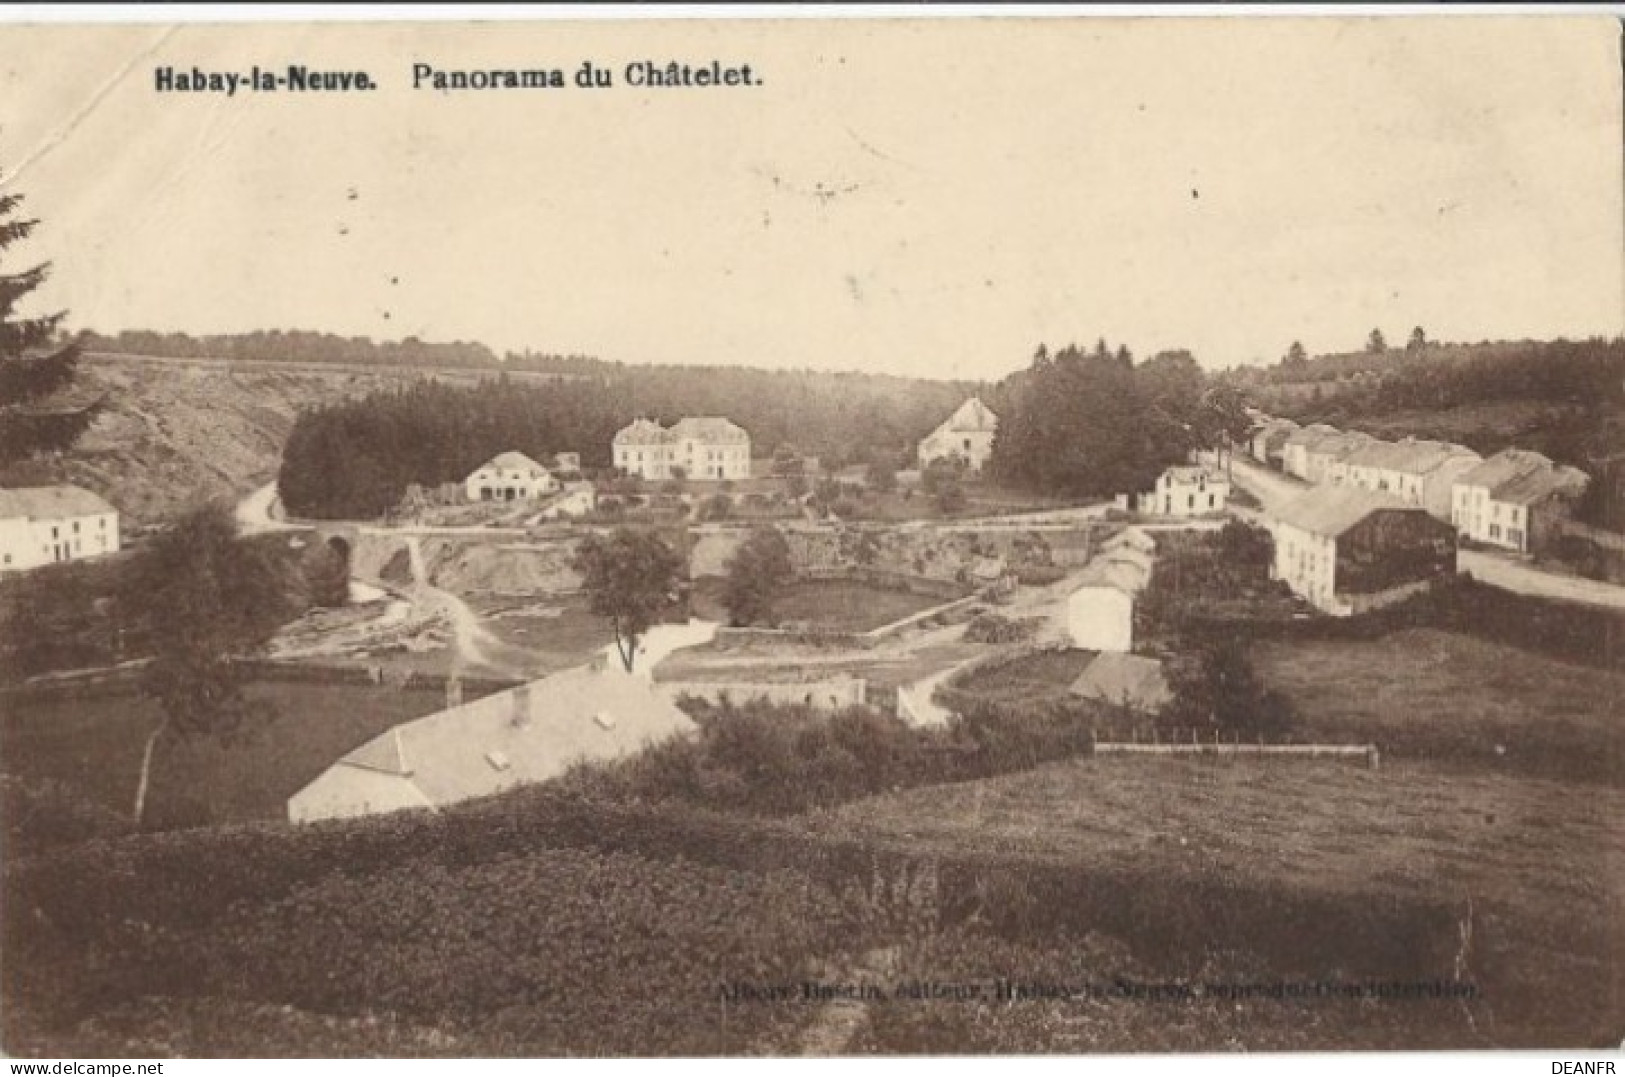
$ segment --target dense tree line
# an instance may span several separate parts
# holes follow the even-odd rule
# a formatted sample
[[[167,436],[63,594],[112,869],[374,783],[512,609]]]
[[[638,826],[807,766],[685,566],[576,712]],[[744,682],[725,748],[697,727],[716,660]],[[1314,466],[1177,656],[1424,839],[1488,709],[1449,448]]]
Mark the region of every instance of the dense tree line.
[[[375,341],[366,336],[346,337],[330,333],[301,330],[271,330],[246,333],[193,336],[187,333],[128,330],[109,336],[84,329],[75,339],[83,351],[171,358],[220,359],[236,361],[305,362],[498,369],[498,357],[485,345],[471,342],[427,342],[411,336],[399,341]]]
[[[992,453],[993,473],[1012,484],[1066,496],[1101,496],[1148,489],[1165,466],[1185,461],[1190,450],[1221,446],[1226,436],[1241,437],[1248,423],[1238,394],[1231,387],[1211,384],[1189,351],[1165,351],[1137,365],[1125,347],[1112,351],[1101,341],[1092,352],[1070,345],[1052,355],[1041,345],[1028,369],[1004,380],[992,395],[991,406],[1001,417]]]
[[[1260,387],[1279,385],[1322,384],[1328,393],[1360,391],[1393,381],[1399,398],[1423,401],[1409,406],[1436,407],[1507,398],[1567,399],[1599,378],[1599,371],[1618,371],[1625,360],[1625,338],[1540,341],[1487,341],[1476,343],[1430,343],[1418,326],[1404,350],[1363,351],[1325,354],[1310,358],[1296,340],[1276,366],[1234,370],[1236,383]],[[1617,389],[1621,376],[1615,373],[1614,382]]]
[[[1319,402],[1308,404],[1304,414],[1338,412],[1347,417],[1410,410],[1436,410],[1501,401],[1535,401],[1593,406],[1625,403],[1625,338],[1612,340],[1558,341],[1511,349],[1495,349],[1458,358],[1424,351],[1371,377],[1353,378],[1324,387]]]
[[[916,442],[951,413],[973,387],[882,376],[731,369],[647,368],[608,378],[541,384],[498,376],[471,387],[428,381],[314,409],[299,416],[285,447],[279,482],[283,501],[294,514],[315,518],[361,518],[377,516],[396,504],[409,484],[428,486],[460,481],[495,454],[514,449],[545,463],[554,452],[579,451],[585,469],[608,468],[614,432],[641,415],[669,423],[686,415],[721,415],[732,419],[751,434],[753,453],[760,458],[791,444],[820,457],[825,466],[867,461],[872,450],[895,460],[911,454]]]

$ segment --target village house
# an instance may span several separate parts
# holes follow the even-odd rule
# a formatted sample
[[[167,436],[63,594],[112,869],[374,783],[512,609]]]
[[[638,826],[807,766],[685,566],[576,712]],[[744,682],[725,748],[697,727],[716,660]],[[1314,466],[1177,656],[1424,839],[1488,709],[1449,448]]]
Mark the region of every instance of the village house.
[[[1332,485],[1348,485],[1373,492],[1393,494],[1406,503],[1420,505],[1440,520],[1451,520],[1453,488],[1458,478],[1481,462],[1481,457],[1472,451],[1450,443],[1406,438],[1396,442],[1372,441],[1330,465],[1329,480]]]
[[[1079,577],[1076,588],[1067,598],[1066,623],[1072,645],[1078,648],[1106,652],[1130,652],[1133,645],[1133,620],[1136,598],[1149,582],[1151,572],[1149,556],[1127,546],[1121,546],[1092,562]]]
[[[937,459],[956,458],[964,462],[969,471],[980,472],[990,458],[998,421],[997,416],[977,397],[971,397],[919,444],[917,454],[921,470]]]
[[[682,418],[669,429],[649,419],[639,419],[618,431],[613,440],[612,464],[628,475],[638,476],[648,481],[662,481],[675,478],[718,481],[748,479],[750,475],[750,438],[746,431],[724,417]]]
[[[1282,459],[1284,471],[1301,479],[1309,479],[1308,455],[1310,450],[1327,438],[1340,436],[1340,432],[1327,424],[1316,423],[1291,432],[1282,442]]]
[[[1219,472],[1201,465],[1180,465],[1165,469],[1158,478],[1153,491],[1139,496],[1139,510],[1144,513],[1174,516],[1193,516],[1223,511],[1227,505],[1230,488],[1229,479]]]
[[[1540,552],[1560,531],[1561,522],[1568,519],[1590,481],[1587,475],[1576,468],[1557,465],[1544,455],[1526,450],[1508,449],[1494,455],[1459,476],[1454,485],[1451,520],[1459,532],[1470,539],[1522,553]]]
[[[511,451],[500,454],[479,467],[465,479],[465,494],[470,501],[499,501],[530,500],[549,496],[559,491],[561,484],[545,467],[522,453]]]
[[[1277,509],[1270,527],[1276,548],[1272,576],[1286,582],[1294,592],[1322,611],[1342,616],[1377,608],[1401,599],[1455,573],[1455,537],[1449,525],[1431,516],[1420,506],[1405,503],[1397,497],[1349,487],[1321,486],[1306,492]]]
[[[601,660],[396,726],[346,755],[288,800],[288,818],[293,822],[362,816],[411,808],[430,809],[556,778],[578,761],[610,761],[695,730],[694,722],[646,679],[627,674]]]
[[[1285,443],[1292,434],[1300,429],[1299,424],[1289,419],[1272,419],[1265,420],[1253,430],[1249,442],[1249,453],[1259,463],[1278,469],[1284,468],[1283,454]]]
[[[0,489],[0,574],[110,554],[120,550],[119,514],[107,501],[87,490],[69,484],[43,487]]]
[[[579,452],[559,452],[554,454],[554,473],[562,479],[566,476],[579,476],[581,472],[581,461]]]
[[[1326,484],[1331,482],[1334,470],[1341,460],[1374,443],[1377,439],[1358,431],[1322,436],[1306,447],[1304,454],[1305,472],[1301,477],[1314,484]]]

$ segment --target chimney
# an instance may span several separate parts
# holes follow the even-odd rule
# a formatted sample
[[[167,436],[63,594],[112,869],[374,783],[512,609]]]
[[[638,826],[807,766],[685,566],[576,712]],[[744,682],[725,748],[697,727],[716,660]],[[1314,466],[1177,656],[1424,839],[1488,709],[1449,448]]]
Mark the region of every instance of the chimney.
[[[511,709],[510,722],[514,728],[523,728],[529,724],[530,714],[530,690],[531,686],[527,683],[512,689],[510,694],[511,702]]]

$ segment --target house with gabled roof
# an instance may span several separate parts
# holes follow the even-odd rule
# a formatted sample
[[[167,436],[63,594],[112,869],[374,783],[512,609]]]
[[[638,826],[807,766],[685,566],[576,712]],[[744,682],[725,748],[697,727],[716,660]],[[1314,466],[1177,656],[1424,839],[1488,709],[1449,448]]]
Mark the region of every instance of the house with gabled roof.
[[[965,401],[955,412],[920,443],[916,452],[921,470],[937,459],[958,458],[972,471],[980,472],[990,458],[998,421],[997,415],[974,395]]]
[[[50,564],[98,557],[117,552],[121,546],[118,511],[104,499],[90,491],[70,484],[36,487],[0,489],[0,574],[31,569]]]
[[[1073,646],[1086,650],[1125,652],[1132,651],[1134,609],[1138,596],[1148,584],[1152,570],[1150,556],[1127,545],[1103,553],[1089,564],[1075,581],[1075,587],[1067,599],[1066,616],[1067,629]]]
[[[1341,616],[1377,608],[1399,600],[1456,572],[1455,535],[1450,525],[1391,494],[1377,493],[1346,486],[1316,486],[1275,509],[1269,521],[1275,548],[1272,575],[1317,608]]]
[[[623,672],[606,662],[597,661],[393,727],[345,755],[288,800],[288,817],[293,822],[372,815],[406,809],[432,809],[556,778],[577,762],[608,762],[697,729],[692,720],[647,679]]]
[[[497,455],[471,473],[465,481],[465,494],[470,501],[500,501],[531,500],[550,496],[560,490],[562,484],[546,467],[521,452],[509,451]]]
[[[1177,465],[1166,468],[1158,477],[1152,491],[1138,496],[1138,508],[1142,513],[1180,517],[1202,515],[1224,511],[1228,503],[1230,483],[1224,472],[1202,465]]]
[[[1470,539],[1523,553],[1538,552],[1559,533],[1561,522],[1568,518],[1589,484],[1589,477],[1577,468],[1556,464],[1540,453],[1513,448],[1497,453],[1459,476],[1454,484],[1451,520],[1459,532]]]

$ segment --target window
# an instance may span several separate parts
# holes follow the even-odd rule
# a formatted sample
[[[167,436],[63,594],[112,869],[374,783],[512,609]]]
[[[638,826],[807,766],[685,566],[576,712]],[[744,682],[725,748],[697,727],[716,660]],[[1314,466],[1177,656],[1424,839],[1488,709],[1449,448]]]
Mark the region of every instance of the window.
[[[80,531],[80,524],[77,520],[73,522],[72,529],[74,534],[78,534]]]
[[[1187,509],[1194,508],[1195,499],[1195,495],[1193,494],[1187,496]]]
[[[1208,496],[1208,507],[1215,507],[1216,500],[1216,495],[1210,493]]]

